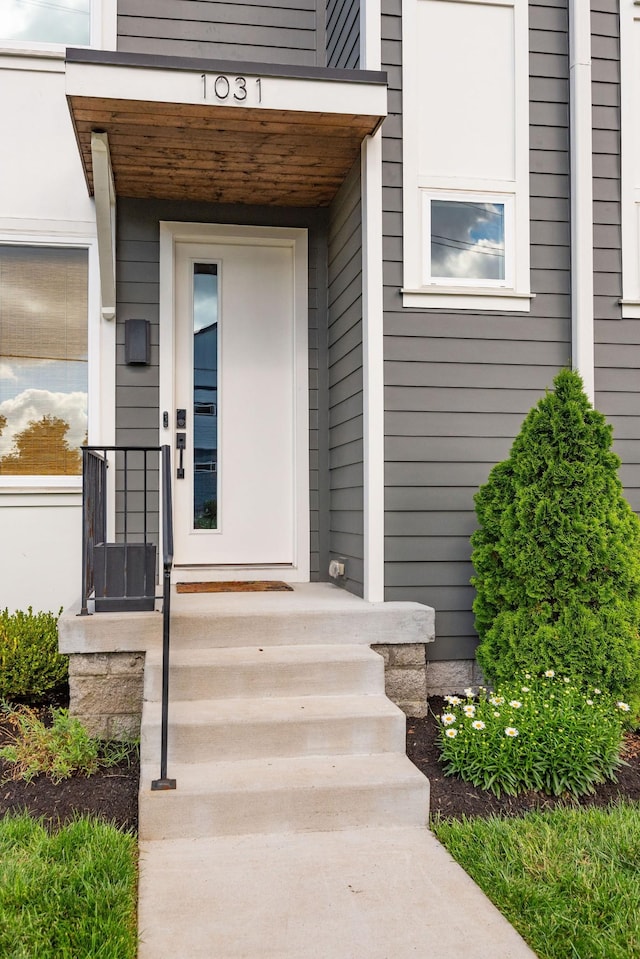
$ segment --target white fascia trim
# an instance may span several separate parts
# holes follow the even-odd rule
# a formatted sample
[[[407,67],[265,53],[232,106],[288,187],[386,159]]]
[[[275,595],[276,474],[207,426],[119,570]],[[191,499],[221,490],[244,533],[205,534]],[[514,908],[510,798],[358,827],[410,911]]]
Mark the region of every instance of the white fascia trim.
[[[448,177],[421,177],[419,167],[419,122],[422,92],[415,81],[420,60],[418,20],[418,0],[402,0],[402,35],[403,55],[402,76],[403,98],[403,194],[404,274],[403,307],[412,308],[489,311],[494,310],[525,312],[530,311],[530,252],[529,145],[529,83],[528,56],[519,57],[517,51],[528,50],[528,6],[518,0],[474,0],[473,2],[512,7],[514,11],[514,40],[516,52],[514,79],[515,107],[515,179],[511,181],[483,181],[467,178],[463,181]],[[455,190],[505,194],[514,198],[514,288],[504,292],[500,289],[477,290],[472,292],[457,288],[449,293],[423,285],[422,255],[426,240],[424,236],[421,195],[422,190],[444,189],[450,192]],[[449,0],[449,2],[467,2],[467,0]]]
[[[66,66],[66,96],[129,100],[141,102],[174,103],[216,106],[231,110],[253,109],[323,113],[342,115],[353,114],[380,117],[387,114],[387,85],[362,82],[349,82],[281,77],[262,77],[252,74],[244,74],[246,97],[240,101],[235,95],[241,89],[235,85],[235,74],[228,74],[230,89],[224,84],[220,87],[227,95],[223,98],[215,97],[215,75],[205,77],[201,69],[187,70],[168,70],[156,67],[140,67],[68,62]]]
[[[582,0],[569,0],[570,90],[571,211],[572,285],[572,365],[582,376],[585,391],[593,403],[595,396],[594,350],[593,217],[592,109],[591,76],[591,16],[589,6]]]
[[[381,0],[360,0],[360,68],[367,70],[381,70]]]
[[[115,273],[116,269],[115,240],[116,196],[107,133],[91,133],[91,147],[99,260],[99,265],[103,319],[114,320],[116,309],[116,290]]]
[[[382,602],[384,598],[384,351],[382,179],[382,134],[379,130],[373,137],[368,137],[363,141],[361,158],[362,198],[362,258],[363,354],[364,510],[364,599],[370,602]]]

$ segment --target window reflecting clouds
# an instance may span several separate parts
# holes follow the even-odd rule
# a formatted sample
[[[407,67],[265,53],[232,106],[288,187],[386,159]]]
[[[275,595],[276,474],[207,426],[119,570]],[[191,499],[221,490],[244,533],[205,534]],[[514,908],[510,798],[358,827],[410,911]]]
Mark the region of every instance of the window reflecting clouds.
[[[436,278],[498,280],[505,280],[505,208],[503,203],[490,203],[431,199],[431,277]]]
[[[90,16],[91,0],[0,0],[0,39],[15,41],[53,43],[72,45],[88,45],[90,41]]]

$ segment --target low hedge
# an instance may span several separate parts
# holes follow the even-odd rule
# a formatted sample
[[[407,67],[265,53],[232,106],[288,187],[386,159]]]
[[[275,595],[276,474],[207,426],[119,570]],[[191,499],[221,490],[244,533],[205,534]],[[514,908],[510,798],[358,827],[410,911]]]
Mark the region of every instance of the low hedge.
[[[0,612],[0,699],[16,701],[38,702],[68,681],[68,657],[58,653],[58,638],[57,621],[62,610],[56,615],[51,612],[34,612],[30,606],[27,611],[9,612],[7,608]]]

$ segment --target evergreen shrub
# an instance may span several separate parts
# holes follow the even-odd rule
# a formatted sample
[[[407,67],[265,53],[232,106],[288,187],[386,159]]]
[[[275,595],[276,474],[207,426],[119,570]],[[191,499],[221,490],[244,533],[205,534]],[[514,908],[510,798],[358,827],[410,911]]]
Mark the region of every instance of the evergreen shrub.
[[[10,614],[7,608],[0,612],[0,699],[35,702],[40,701],[68,680],[68,657],[58,654],[58,643],[57,616],[50,612],[34,612],[30,606],[26,612],[20,611]]]
[[[625,500],[618,474],[620,459],[612,450],[612,429],[588,401],[578,374],[565,369],[554,379],[554,391],[547,393],[529,413],[507,459],[496,466],[475,497],[479,527],[472,537],[472,560],[476,574],[472,580],[477,593],[473,608],[480,641],[476,656],[489,682],[507,681],[526,671],[535,674],[545,667],[602,689],[631,704],[635,716],[640,708],[640,522]]]

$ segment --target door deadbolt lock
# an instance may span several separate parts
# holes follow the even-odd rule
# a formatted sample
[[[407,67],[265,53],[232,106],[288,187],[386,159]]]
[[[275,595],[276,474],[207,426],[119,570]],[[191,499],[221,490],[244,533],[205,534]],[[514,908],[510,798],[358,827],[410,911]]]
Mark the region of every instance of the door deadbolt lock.
[[[176,429],[186,429],[186,417],[187,413],[186,409],[176,409]]]

